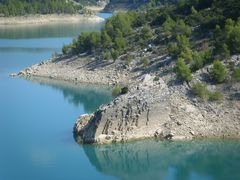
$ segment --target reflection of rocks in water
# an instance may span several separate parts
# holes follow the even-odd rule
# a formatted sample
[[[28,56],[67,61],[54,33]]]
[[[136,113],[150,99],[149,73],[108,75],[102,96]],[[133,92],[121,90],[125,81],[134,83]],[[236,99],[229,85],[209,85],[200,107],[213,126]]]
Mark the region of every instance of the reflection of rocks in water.
[[[102,145],[84,145],[83,148],[91,163],[102,173],[120,178],[121,179],[197,179],[240,179],[240,173],[239,171],[240,167],[240,141],[200,141],[178,142],[159,142],[152,140],[145,140],[136,142],[122,144]]]
[[[88,113],[95,111],[101,104],[104,104],[110,102],[112,98],[111,93],[111,92],[107,87],[101,86],[88,85],[84,84],[80,85],[75,85],[71,83],[68,83],[64,81],[60,81],[46,78],[41,78],[31,77],[30,80],[41,84],[42,85],[46,85],[58,90],[62,92],[64,97],[68,102],[73,104],[76,106],[83,105],[84,109]]]

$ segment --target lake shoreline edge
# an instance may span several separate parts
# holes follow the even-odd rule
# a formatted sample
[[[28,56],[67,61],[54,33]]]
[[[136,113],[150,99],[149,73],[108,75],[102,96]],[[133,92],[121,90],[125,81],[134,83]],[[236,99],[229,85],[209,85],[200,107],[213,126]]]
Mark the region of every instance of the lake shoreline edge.
[[[154,77],[150,74],[145,74],[136,78],[136,74],[129,71],[129,69],[119,68],[119,61],[115,62],[100,62],[93,57],[83,56],[62,56],[60,57],[51,59],[29,67],[15,75],[27,78],[34,77],[42,77],[51,79],[62,80],[77,84],[84,83],[114,86],[121,84],[127,85],[129,89],[128,93],[116,97],[110,103],[100,106],[95,113],[88,115],[83,115],[78,118],[73,129],[74,137],[78,143],[93,143],[102,144],[116,142],[121,142],[154,137],[161,139],[174,140],[191,140],[197,138],[219,138],[223,139],[240,138],[240,123],[239,119],[240,115],[239,101],[225,99],[222,103],[216,102],[205,102],[192,97],[186,93],[189,88],[187,84],[168,86],[167,82],[161,78],[157,81],[153,81]]]
[[[41,15],[40,14],[36,15],[21,16],[13,17],[0,17],[0,27],[3,26],[7,26],[26,25],[34,25],[45,24],[68,23],[85,22],[94,22],[92,23],[100,22],[104,21],[104,19],[96,15],[92,15],[76,14],[57,14]]]

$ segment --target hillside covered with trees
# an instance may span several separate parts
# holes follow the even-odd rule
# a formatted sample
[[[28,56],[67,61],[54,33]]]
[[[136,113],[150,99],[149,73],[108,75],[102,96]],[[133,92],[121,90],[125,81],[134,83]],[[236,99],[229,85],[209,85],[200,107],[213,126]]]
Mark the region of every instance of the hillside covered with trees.
[[[0,0],[0,15],[3,16],[17,16],[31,14],[48,14],[59,13],[57,14],[63,13],[72,14],[80,12],[83,8],[83,6],[75,3],[73,1],[67,0],[40,0],[42,1],[36,0]]]
[[[168,72],[174,72],[178,81],[190,83],[193,79],[194,73],[207,67],[207,73],[202,81],[192,85],[192,92],[203,99],[210,100],[218,100],[223,99],[223,94],[219,91],[210,92],[206,87],[207,83],[219,85],[238,82],[240,79],[240,64],[238,59],[236,62],[229,61],[231,57],[240,53],[240,10],[240,1],[236,0],[197,0],[193,1],[185,0],[171,5],[162,6],[154,5],[148,5],[147,8],[136,11],[130,11],[126,13],[120,13],[108,20],[101,32],[93,32],[83,33],[69,45],[63,47],[63,54],[77,54],[86,53],[99,57],[103,61],[113,61],[120,59],[128,65],[133,64],[137,65],[142,64],[144,68],[149,70],[152,65],[157,63],[153,60],[162,55],[166,55],[170,57],[166,62],[160,64],[157,68],[168,68]],[[135,56],[140,52],[145,53],[142,57],[140,61],[136,62],[138,58]]]

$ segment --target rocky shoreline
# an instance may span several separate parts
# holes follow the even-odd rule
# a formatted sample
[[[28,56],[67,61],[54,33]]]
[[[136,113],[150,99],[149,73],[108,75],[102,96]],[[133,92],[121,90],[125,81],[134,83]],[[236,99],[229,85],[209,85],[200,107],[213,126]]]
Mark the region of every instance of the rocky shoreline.
[[[58,14],[51,14],[49,15],[32,15],[13,17],[0,17],[0,26],[4,26],[9,25],[7,26],[22,25],[29,25],[40,24],[59,23],[67,23],[86,22],[99,22],[104,21],[104,19],[98,16],[94,15],[83,15],[77,14],[79,15]]]
[[[127,85],[129,89],[128,93],[117,97],[110,103],[102,106],[93,114],[80,116],[74,126],[74,135],[77,142],[82,143],[102,143],[123,142],[131,140],[153,137],[162,139],[179,140],[187,140],[195,138],[240,138],[240,103],[239,99],[232,99],[226,98],[221,102],[205,102],[195,97],[189,93],[189,84],[183,83],[173,80],[175,75],[173,72],[163,74],[164,68],[156,71],[154,69],[148,70],[141,65],[134,64],[126,65],[123,61],[119,59],[114,62],[110,62],[99,60],[93,57],[85,56],[72,56],[70,57],[60,57],[56,59],[52,59],[30,67],[18,73],[19,76],[28,77],[43,77],[68,81],[76,83],[104,84],[111,85],[121,84]],[[230,88],[226,93],[239,92],[239,83],[235,86]],[[197,81],[200,74],[205,73],[202,71],[196,73],[193,81]],[[170,58],[163,56],[161,58],[165,60]]]

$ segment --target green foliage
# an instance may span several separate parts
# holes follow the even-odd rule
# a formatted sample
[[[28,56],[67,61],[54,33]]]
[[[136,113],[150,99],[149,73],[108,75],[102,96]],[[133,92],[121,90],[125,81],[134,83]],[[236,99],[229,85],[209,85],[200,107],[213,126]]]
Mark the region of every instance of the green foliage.
[[[125,86],[121,88],[121,94],[125,94],[129,92],[127,91],[129,91],[128,86]]]
[[[74,51],[77,53],[91,52],[97,48],[99,48],[101,44],[101,40],[100,33],[98,32],[82,32],[80,36],[78,37],[77,41],[75,41],[74,47]]]
[[[108,35],[106,30],[103,30],[101,34],[101,38],[102,46],[108,48],[106,47],[110,47],[112,43],[112,40],[110,36]]]
[[[185,59],[183,60],[187,63],[191,63],[193,59],[193,55],[191,49],[187,47],[183,47],[183,48],[179,56],[179,58]]]
[[[172,34],[172,30],[173,30],[175,25],[175,21],[169,16],[168,15],[165,21],[162,25],[163,28],[166,35],[171,35]]]
[[[133,55],[129,55],[129,53],[126,58],[126,61],[127,65],[130,65],[133,60],[134,56]]]
[[[151,38],[152,38],[153,35],[151,30],[149,26],[145,25],[144,25],[141,31],[142,38],[145,40],[147,40]]]
[[[123,35],[124,36],[131,32],[132,30],[132,17],[130,13],[120,13],[116,15],[107,20],[105,27],[106,30],[110,37],[115,37],[117,30],[119,30]]]
[[[224,43],[221,49],[220,55],[225,59],[228,59],[230,56],[230,51],[227,45],[227,44]]]
[[[193,5],[191,8],[191,13],[193,14],[197,14],[198,13],[196,9],[195,9]]]
[[[209,100],[212,101],[220,101],[224,99],[224,97],[222,93],[220,92],[209,92]]]
[[[240,68],[238,68],[234,70],[233,76],[235,80],[240,81]]]
[[[179,53],[179,49],[177,43],[169,43],[167,47],[168,51],[170,55],[176,57]]]
[[[63,0],[44,0],[40,1],[34,0],[2,0],[4,1],[0,1],[0,14],[2,14],[5,16],[16,16],[30,14],[45,14],[62,13],[66,13],[70,14],[77,13],[84,8],[80,5],[75,5],[74,3]]]
[[[112,56],[110,51],[109,50],[107,50],[104,52],[103,53],[102,57],[103,55],[103,60],[107,60],[106,61],[110,60]]]
[[[117,86],[113,88],[112,91],[112,95],[114,96],[118,96],[119,95],[128,93],[129,89],[128,90],[128,86]]]
[[[210,73],[211,77],[216,83],[220,83],[224,82],[227,76],[227,71],[225,67],[219,60],[215,60],[213,64],[213,68],[212,68]]]
[[[203,61],[205,60],[204,57],[204,53],[202,52],[194,52],[193,55],[193,63],[191,65],[191,69],[192,71],[196,71],[202,68],[203,67],[205,62]]]
[[[239,20],[235,22],[231,19],[227,19],[225,25],[223,29],[220,28],[220,26],[216,26],[215,32],[214,36],[215,44],[216,51],[223,55],[223,58],[227,58],[231,55],[230,54],[240,53],[240,18]]]
[[[112,89],[112,94],[113,96],[117,96],[121,94],[121,89],[123,89],[119,86],[117,86]]]
[[[178,35],[176,38],[177,42],[175,43],[169,43],[168,46],[168,50],[171,55],[178,58],[184,59],[185,63],[191,63],[193,59],[193,54],[191,48],[190,50],[190,46],[189,39],[184,35]]]
[[[192,90],[193,94],[199,97],[204,100],[216,101],[223,100],[224,98],[223,94],[219,92],[210,92],[207,88],[205,84],[201,83],[197,83],[192,86]]]
[[[162,26],[164,30],[165,34],[165,35],[170,36],[168,35],[172,35],[176,37],[176,36],[181,35],[190,36],[192,32],[192,30],[190,26],[186,25],[184,21],[183,20],[179,20],[175,21],[169,16],[168,15],[165,21]]]
[[[62,53],[65,54],[71,53],[70,52],[72,48],[73,48],[71,44],[69,45],[64,45],[62,49]]]
[[[147,58],[142,58],[140,62],[142,64],[145,66],[148,66],[150,62],[149,61]]]
[[[157,76],[155,76],[153,80],[154,81],[159,81],[160,78]]]
[[[180,58],[179,58],[176,64],[175,71],[176,69],[177,78],[184,81],[188,82],[192,80],[192,74],[190,68],[189,68],[187,64],[186,66],[184,59]]]
[[[125,49],[126,45],[126,41],[122,34],[122,33],[118,28],[116,31],[116,35],[114,36],[116,36],[114,40],[114,45],[115,49],[119,51],[120,52],[121,52]]]
[[[193,94],[199,97],[204,100],[208,100],[209,98],[209,92],[205,84],[201,83],[197,83],[192,86],[192,90]]]
[[[111,50],[111,55],[114,60],[116,60],[119,56],[119,51],[114,49]]]

